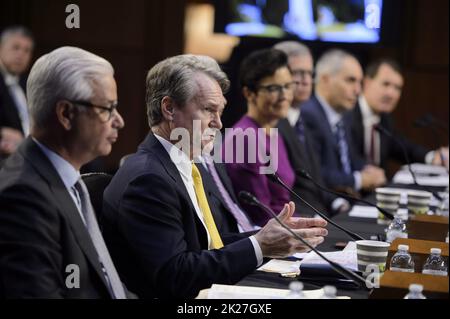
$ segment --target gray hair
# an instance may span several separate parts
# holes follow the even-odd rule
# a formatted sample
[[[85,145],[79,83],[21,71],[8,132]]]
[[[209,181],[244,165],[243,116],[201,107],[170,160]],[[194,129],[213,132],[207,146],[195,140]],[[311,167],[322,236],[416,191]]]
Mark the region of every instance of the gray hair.
[[[317,85],[323,75],[334,75],[338,73],[342,70],[344,60],[348,58],[357,60],[353,55],[343,50],[339,49],[333,49],[326,52],[321,56],[317,62],[316,67],[316,76],[315,80]]]
[[[284,41],[276,44],[273,48],[284,52],[288,57],[295,56],[312,56],[310,49],[305,45],[299,42],[295,41]]]
[[[61,47],[41,57],[36,61],[31,70],[27,82],[27,93],[28,103],[32,124],[37,127],[44,128],[48,122],[53,116],[56,103],[60,100],[85,100],[89,101],[93,96],[93,82],[105,76],[114,75],[114,70],[111,64],[103,58],[82,49],[74,47]]]
[[[148,73],[146,81],[146,98],[147,114],[150,127],[159,124],[163,118],[161,110],[161,105],[162,99],[166,96],[171,97],[179,106],[183,106],[197,94],[197,86],[194,79],[196,74],[202,73],[217,81],[224,93],[229,89],[230,83],[226,75],[220,68],[216,61],[210,57],[206,56],[185,54],[168,58],[155,65]]]
[[[17,35],[28,38],[34,43],[34,39],[32,33],[26,28],[22,26],[12,26],[3,30],[0,35],[0,45],[2,45],[8,38],[12,36]]]

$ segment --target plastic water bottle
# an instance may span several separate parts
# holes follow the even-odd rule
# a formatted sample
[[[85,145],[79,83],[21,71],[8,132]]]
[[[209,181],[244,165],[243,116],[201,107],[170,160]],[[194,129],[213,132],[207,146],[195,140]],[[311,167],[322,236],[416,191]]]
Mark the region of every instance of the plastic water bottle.
[[[336,299],[337,297],[336,298],[337,291],[336,287],[332,286],[324,286],[323,288],[324,292],[321,299]]]
[[[289,288],[290,291],[286,298],[289,299],[306,299],[305,295],[303,293],[303,288],[304,286],[302,282],[296,281],[294,281],[290,283]]]
[[[390,243],[396,239],[397,238],[408,238],[407,232],[406,229],[406,224],[403,220],[400,215],[396,214],[394,217],[394,221],[393,219],[388,228],[386,232],[386,241]]]
[[[405,272],[409,272],[413,273],[414,271],[414,267],[415,265],[411,255],[409,253],[409,246],[407,245],[398,245],[398,251],[395,253],[391,259],[390,264],[390,270],[393,271]]]
[[[423,286],[419,284],[411,284],[409,287],[409,293],[403,298],[406,299],[426,299],[426,297],[422,294],[423,288]]]
[[[441,249],[437,248],[431,248],[430,250],[430,254],[425,263],[423,267],[422,273],[430,275],[447,276],[448,272],[448,268],[443,257],[441,255]]]

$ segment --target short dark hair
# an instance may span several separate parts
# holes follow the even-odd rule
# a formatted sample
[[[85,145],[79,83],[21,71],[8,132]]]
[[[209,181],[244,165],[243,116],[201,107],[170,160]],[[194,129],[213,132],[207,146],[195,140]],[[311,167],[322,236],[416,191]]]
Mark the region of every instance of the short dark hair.
[[[283,52],[276,49],[261,49],[253,52],[245,58],[241,64],[240,71],[240,76],[239,78],[241,87],[246,87],[252,91],[256,91],[259,81],[266,77],[271,76],[279,69],[283,67],[288,67],[288,56]]]
[[[393,69],[395,71],[400,74],[402,74],[402,70],[401,67],[398,62],[390,58],[381,58],[369,63],[369,64],[366,68],[365,72],[365,76],[370,78],[372,79],[376,77],[378,73],[380,68],[382,65],[386,65]]]
[[[30,39],[33,43],[34,45],[34,38],[32,32],[27,28],[23,26],[17,25],[13,26],[10,26],[4,29],[0,34],[0,44],[6,40],[9,37],[13,35],[19,35]]]

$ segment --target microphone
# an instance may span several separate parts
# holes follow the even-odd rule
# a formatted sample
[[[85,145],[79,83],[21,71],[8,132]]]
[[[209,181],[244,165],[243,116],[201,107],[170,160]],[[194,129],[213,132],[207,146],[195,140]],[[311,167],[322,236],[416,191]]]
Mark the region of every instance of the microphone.
[[[260,202],[255,196],[250,193],[243,191],[239,192],[239,198],[244,202],[250,205],[257,206],[267,212],[284,228],[297,239],[313,251],[320,257],[324,260],[329,263],[334,270],[346,278],[356,283],[358,287],[360,287],[367,282],[365,279],[352,271],[349,270],[337,263],[328,259],[321,253],[302,238],[299,236],[280,220],[270,207]]]
[[[307,206],[324,219],[329,223],[341,230],[351,237],[354,240],[364,240],[364,238],[357,234],[341,226],[333,221],[327,216],[323,213],[318,210],[305,200],[282,181],[280,177],[275,173],[271,174],[266,175],[272,182],[277,183],[287,190],[293,195],[299,199]]]
[[[348,195],[344,193],[334,191],[327,188],[321,185],[312,178],[309,173],[302,169],[296,170],[296,172],[301,176],[309,180],[317,187],[323,191],[334,194],[334,195],[345,198],[351,201],[354,201],[363,203],[376,208],[387,218],[393,220],[394,216],[389,212],[375,204],[372,203],[366,200],[358,198]]]
[[[428,113],[426,113],[426,114],[419,118],[414,121],[414,125],[417,127],[430,127],[435,131],[436,131],[436,127],[440,128],[441,130],[446,132],[448,134],[449,131],[447,126],[443,122],[436,119],[432,114]]]
[[[440,121],[439,123],[430,113],[426,113],[423,117],[419,118],[414,121],[414,125],[419,128],[430,128],[435,141],[440,141],[441,145],[442,145],[446,142],[442,143],[443,139],[441,139],[442,135],[440,135],[436,127],[436,126],[440,128],[444,131],[446,132],[445,136],[448,136],[448,129],[444,126],[440,125]],[[446,163],[445,162],[444,156],[440,150],[437,150],[439,153],[440,158],[442,163]],[[449,170],[445,166],[447,173],[449,173]]]
[[[374,127],[376,131],[381,132],[379,133],[383,134],[391,139],[399,145],[402,151],[409,171],[412,176],[414,185],[422,187],[432,193],[438,200],[443,201],[442,197],[436,192],[429,189],[428,187],[420,185],[417,181],[416,176],[412,169],[410,159],[405,146],[403,143],[390,132],[385,128],[379,124]]]

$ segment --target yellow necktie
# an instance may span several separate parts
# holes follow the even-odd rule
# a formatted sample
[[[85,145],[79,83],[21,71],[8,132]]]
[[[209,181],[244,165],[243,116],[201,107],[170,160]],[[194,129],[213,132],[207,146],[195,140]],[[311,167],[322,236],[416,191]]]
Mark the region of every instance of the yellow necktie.
[[[195,164],[192,164],[192,175],[194,184],[194,188],[199,206],[202,213],[208,231],[211,238],[212,248],[215,249],[219,249],[224,246],[218,231],[207,200],[204,190],[201,176],[199,171]]]

